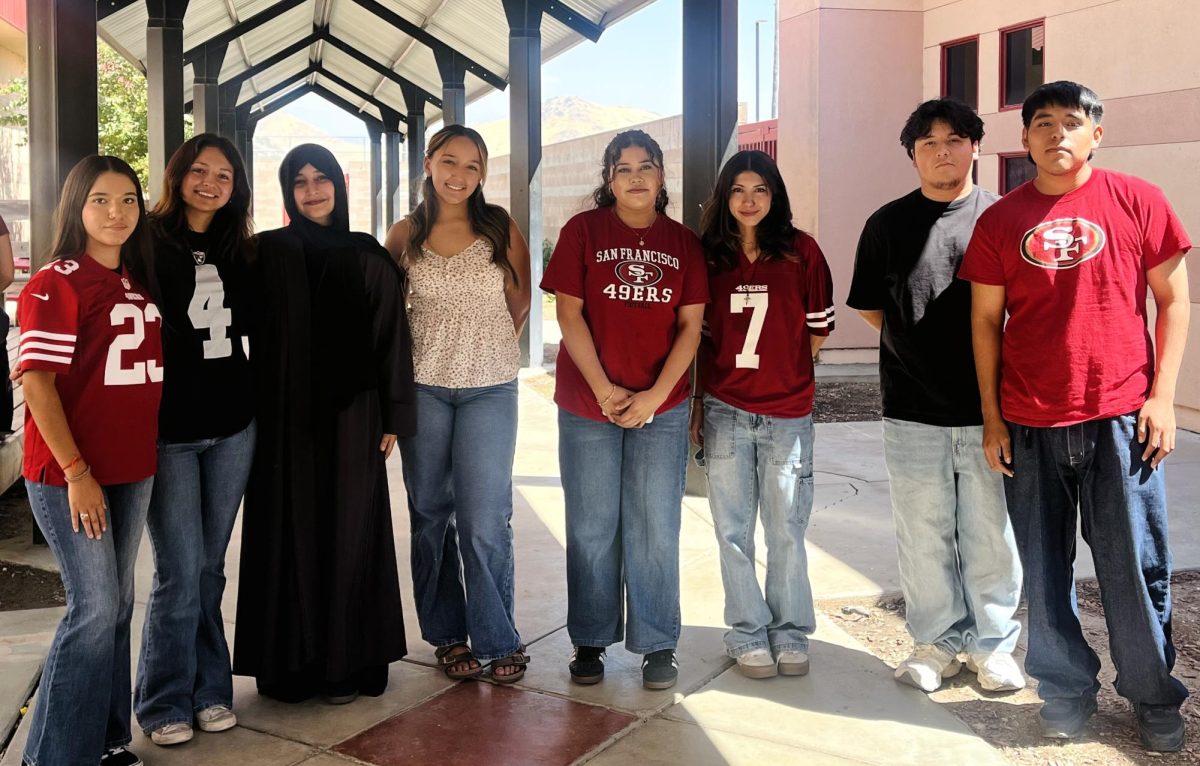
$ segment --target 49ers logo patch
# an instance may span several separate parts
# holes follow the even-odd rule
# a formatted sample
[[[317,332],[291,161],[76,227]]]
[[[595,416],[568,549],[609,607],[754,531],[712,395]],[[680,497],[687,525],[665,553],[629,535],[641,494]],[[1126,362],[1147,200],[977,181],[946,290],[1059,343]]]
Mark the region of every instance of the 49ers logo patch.
[[[1021,255],[1028,263],[1042,268],[1059,270],[1073,268],[1094,257],[1101,252],[1106,243],[1106,234],[1097,224],[1082,218],[1062,218],[1044,222],[1026,232],[1021,241]]]
[[[643,287],[657,284],[663,277],[663,270],[655,264],[635,261],[623,261],[616,266],[616,275],[622,282],[633,287]]]

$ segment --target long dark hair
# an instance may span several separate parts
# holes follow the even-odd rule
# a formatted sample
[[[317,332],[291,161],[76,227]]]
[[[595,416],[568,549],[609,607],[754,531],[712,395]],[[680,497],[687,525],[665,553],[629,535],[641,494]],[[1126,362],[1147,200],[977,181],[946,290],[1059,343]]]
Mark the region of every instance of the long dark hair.
[[[607,145],[602,159],[601,184],[591,193],[596,208],[613,207],[617,200],[611,189],[614,171],[623,150],[630,147],[640,147],[646,151],[652,164],[664,173],[663,182],[655,201],[655,210],[659,213],[664,213],[669,202],[665,181],[664,156],[661,147],[650,135],[641,130],[634,129],[618,133]]]
[[[152,286],[152,270],[148,253],[145,201],[139,178],[130,165],[118,157],[107,155],[90,155],[79,161],[67,175],[55,214],[55,234],[49,256],[50,260],[78,257],[86,252],[88,237],[82,218],[83,209],[91,190],[99,176],[110,171],[128,177],[134,186],[138,202],[139,216],[133,231],[122,246],[120,252],[121,263],[139,283],[146,287]]]
[[[701,241],[706,260],[716,271],[727,271],[736,268],[741,239],[737,222],[729,208],[729,199],[736,177],[742,172],[752,172],[760,175],[771,194],[771,204],[767,213],[755,228],[755,239],[761,258],[765,261],[790,259],[794,257],[794,239],[798,230],[792,223],[792,213],[785,185],[775,162],[765,152],[748,150],[737,152],[727,161],[719,174],[710,197],[705,204],[701,220]]]
[[[329,150],[317,144],[307,143],[295,147],[286,154],[279,167],[279,178],[285,210],[290,220],[295,221],[302,219],[306,220],[296,205],[293,190],[295,177],[304,166],[311,165],[330,179],[334,185],[335,199],[329,228],[341,232],[349,232],[349,219],[348,196],[344,172],[339,162]]]
[[[475,145],[481,157],[481,179],[479,185],[467,200],[467,215],[472,231],[489,241],[492,247],[492,262],[506,271],[515,286],[519,284],[519,278],[508,258],[511,218],[505,208],[485,202],[483,186],[487,173],[488,151],[482,136],[476,131],[463,125],[453,124],[443,128],[428,139],[425,159],[432,162],[435,154],[453,139],[463,137],[470,139]],[[422,200],[409,214],[409,239],[400,263],[407,268],[420,252],[438,218],[439,203],[431,177],[427,175],[422,186]]]
[[[150,220],[157,230],[167,237],[178,240],[187,229],[186,207],[181,194],[182,183],[201,152],[210,146],[220,151],[233,168],[234,173],[232,193],[228,202],[216,212],[208,230],[220,252],[236,258],[247,257],[249,249],[245,246],[254,233],[250,211],[252,193],[244,162],[234,144],[224,137],[211,133],[201,133],[188,140],[173,153],[165,168],[161,195],[150,215]]]

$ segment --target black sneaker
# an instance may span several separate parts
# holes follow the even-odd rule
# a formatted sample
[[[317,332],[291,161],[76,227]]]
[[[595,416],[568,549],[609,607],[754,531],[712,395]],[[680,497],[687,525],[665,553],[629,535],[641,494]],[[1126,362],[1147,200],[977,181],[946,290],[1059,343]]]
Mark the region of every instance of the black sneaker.
[[[1039,712],[1039,720],[1042,736],[1049,738],[1073,738],[1079,735],[1085,727],[1088,719],[1097,711],[1096,698],[1090,695],[1077,698],[1053,698],[1044,702]]]
[[[671,688],[677,682],[678,672],[674,649],[664,649],[645,655],[642,663],[643,683],[644,688],[658,690]]]
[[[602,647],[579,646],[575,648],[573,659],[569,665],[569,669],[572,681],[579,684],[586,685],[594,684],[603,680],[605,668],[604,661],[606,650]]]
[[[1184,723],[1177,706],[1169,705],[1154,705],[1135,703],[1135,710],[1139,731],[1140,741],[1147,750],[1155,752],[1175,752],[1183,748],[1185,738]]]
[[[132,752],[124,747],[110,748],[100,760],[100,766],[143,766],[143,761]]]

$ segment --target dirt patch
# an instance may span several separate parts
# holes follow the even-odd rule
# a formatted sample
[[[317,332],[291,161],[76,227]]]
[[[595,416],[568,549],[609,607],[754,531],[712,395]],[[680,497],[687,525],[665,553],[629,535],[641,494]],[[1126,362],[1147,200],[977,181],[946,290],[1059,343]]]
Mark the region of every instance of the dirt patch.
[[[65,605],[65,593],[58,573],[0,561],[0,611],[10,611],[60,606]],[[16,539],[27,544],[32,536],[33,521],[24,482],[19,481],[0,497],[0,541]]]
[[[858,382],[824,382],[818,379],[815,386],[815,395],[813,411],[814,422],[823,423],[857,421],[873,421],[882,419],[881,391],[878,380]]]
[[[813,417],[815,423],[879,420],[882,416],[880,387],[878,381],[850,382],[825,382],[818,380],[815,389]],[[554,388],[554,372],[551,368],[545,375],[535,375],[521,380],[547,399],[552,401]],[[551,364],[556,356],[559,344],[544,344],[544,359],[547,364]]]
[[[1117,695],[1112,685],[1115,673],[1108,655],[1107,630],[1095,580],[1080,581],[1077,588],[1081,623],[1088,641],[1102,660],[1098,712],[1090,721],[1084,735],[1072,742],[1045,740],[1038,735],[1037,714],[1041,702],[1032,688],[1009,694],[993,694],[980,690],[973,675],[965,669],[929,698],[947,707],[976,733],[997,748],[1010,763],[1025,766],[1048,764],[1059,766],[1115,766],[1119,764],[1161,764],[1171,766],[1200,763],[1200,708],[1195,697],[1200,691],[1200,571],[1178,572],[1173,579],[1173,635],[1177,650],[1175,673],[1193,695],[1182,708],[1188,731],[1188,743],[1183,752],[1170,754],[1147,753],[1140,745],[1130,703]],[[880,659],[894,668],[911,650],[911,640],[904,627],[904,601],[897,596],[869,602],[824,602],[818,607]],[[1024,632],[1016,655],[1019,661],[1024,661]],[[1023,604],[1017,615],[1024,627],[1027,615]]]
[[[54,607],[66,605],[65,591],[58,573],[15,564],[0,564],[0,612]]]

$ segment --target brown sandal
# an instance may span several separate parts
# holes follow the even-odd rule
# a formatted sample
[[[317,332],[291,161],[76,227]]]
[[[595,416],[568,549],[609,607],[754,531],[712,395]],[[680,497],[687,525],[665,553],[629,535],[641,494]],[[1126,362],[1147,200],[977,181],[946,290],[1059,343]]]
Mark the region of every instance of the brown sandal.
[[[439,666],[447,677],[453,680],[459,680],[475,678],[483,673],[484,667],[474,656],[467,644],[459,643],[436,648],[435,653]],[[454,667],[464,663],[469,666],[467,671],[459,670],[455,672]]]
[[[522,679],[530,659],[524,651],[526,647],[522,646],[506,657],[495,660],[490,663],[492,670],[492,681],[501,684],[512,684]],[[504,675],[496,675],[495,670],[503,667],[516,667],[517,671]]]

